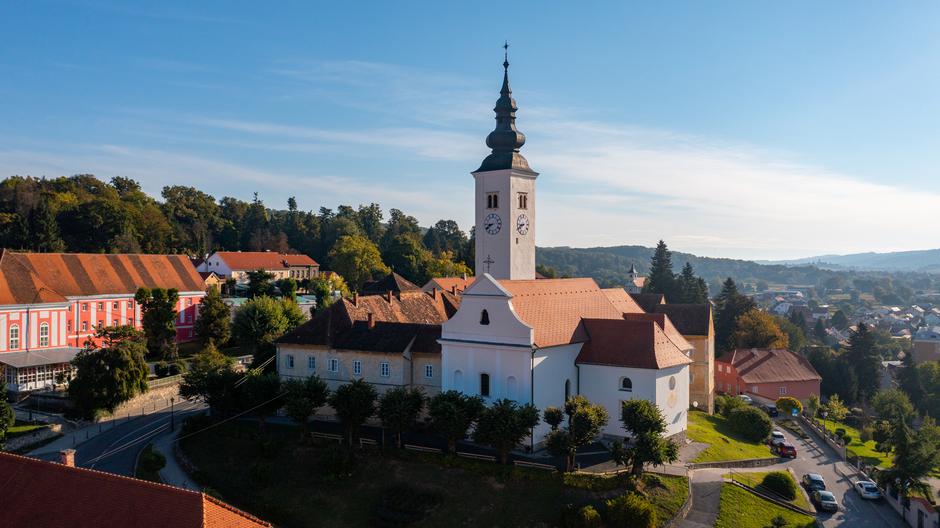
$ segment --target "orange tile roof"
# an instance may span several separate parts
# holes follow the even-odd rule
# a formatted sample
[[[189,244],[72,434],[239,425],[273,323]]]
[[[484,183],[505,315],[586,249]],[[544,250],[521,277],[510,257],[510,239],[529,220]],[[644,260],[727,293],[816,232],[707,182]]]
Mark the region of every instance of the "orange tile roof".
[[[807,359],[786,349],[737,349],[722,356],[716,360],[733,365],[742,380],[749,384],[821,380],[821,376],[817,373]]]
[[[223,260],[229,268],[233,270],[284,269],[292,266],[301,267],[308,266],[315,267],[320,265],[307,255],[295,254],[290,255],[273,252],[229,252],[221,251],[214,253]]]
[[[25,253],[4,252],[4,257],[13,259],[30,270],[52,289],[65,297],[116,294],[134,294],[141,287],[156,288],[174,288],[180,291],[195,292],[204,291],[205,283],[185,255],[121,254]]]
[[[521,319],[535,329],[535,345],[539,347],[547,347],[576,342],[584,342],[588,337],[579,329],[581,318],[622,319],[622,313],[608,298],[592,279],[588,278],[563,279],[502,280],[497,282],[512,294],[511,304]]]
[[[437,278],[433,278],[427,283],[441,290],[452,292],[456,289],[456,292],[459,293],[467,289],[472,284],[475,279],[474,277],[441,277]]]
[[[644,311],[636,301],[622,288],[607,288],[602,290],[609,300],[624,314],[631,313],[644,313]]]
[[[650,321],[655,322],[664,333],[676,346],[680,350],[686,351],[694,349],[694,346],[689,343],[673,324],[669,318],[665,314],[657,313],[634,313],[622,315],[625,320],[643,321]]]
[[[96,528],[106,526],[144,528],[229,528],[249,528],[268,527],[272,525],[202,493],[99,471],[62,465],[8,453],[0,452],[0,480],[3,484],[2,493],[4,504],[12,506],[3,509],[3,523],[7,526],[28,526],[40,528]]]
[[[11,252],[3,251],[0,255],[0,305],[10,305],[44,303],[66,302],[66,298],[51,288],[34,273],[15,258]]]
[[[581,325],[589,339],[583,346],[575,363],[584,363],[648,369],[660,369],[689,364],[693,361],[681,351],[655,320],[597,319],[585,318]]]

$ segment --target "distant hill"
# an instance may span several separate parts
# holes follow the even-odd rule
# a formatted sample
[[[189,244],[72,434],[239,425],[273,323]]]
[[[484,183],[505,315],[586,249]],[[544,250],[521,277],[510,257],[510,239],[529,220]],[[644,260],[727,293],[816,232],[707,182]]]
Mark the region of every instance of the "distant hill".
[[[635,265],[640,274],[647,274],[654,248],[640,246],[617,246],[613,247],[580,248],[560,247],[537,248],[536,263],[554,268],[559,274],[571,276],[588,276],[594,278],[603,288],[626,284],[630,266]],[[763,264],[746,260],[704,257],[678,252],[672,252],[674,271],[679,272],[686,262],[691,262],[696,273],[707,281],[711,294],[717,293],[723,280],[730,276],[738,282],[751,282],[762,281],[772,284],[795,285],[816,285],[829,277],[841,273],[807,264],[803,265]]]
[[[760,263],[794,266],[813,265],[821,268],[834,269],[876,271],[904,271],[940,273],[940,249],[922,250],[879,253],[871,252],[842,255],[823,255],[798,259],[778,261],[760,261]]]

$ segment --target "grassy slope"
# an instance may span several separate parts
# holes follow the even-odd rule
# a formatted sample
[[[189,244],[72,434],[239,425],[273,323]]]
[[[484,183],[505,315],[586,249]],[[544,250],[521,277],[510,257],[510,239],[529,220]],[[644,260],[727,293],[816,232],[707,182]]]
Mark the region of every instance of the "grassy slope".
[[[704,462],[758,458],[763,458],[772,456],[768,446],[762,443],[756,443],[743,439],[730,429],[724,418],[718,415],[709,415],[703,412],[695,411],[689,413],[687,436],[693,441],[706,443],[711,445],[698,455],[692,462]]]
[[[7,430],[7,437],[10,438],[29,433],[48,426],[44,424],[32,424],[20,421],[16,421],[14,425]]]
[[[834,432],[838,428],[844,428],[847,434],[852,437],[852,441],[847,447],[850,452],[866,460],[866,463],[879,466],[885,468],[891,467],[893,463],[891,455],[883,455],[875,450],[876,443],[872,440],[865,442],[861,442],[859,431],[855,428],[842,423],[829,420],[820,420],[828,431]]]
[[[809,528],[815,526],[814,518],[791,511],[764,500],[757,496],[747,491],[732,485],[728,484],[722,486],[719,512],[715,528],[764,528],[770,525],[772,519],[779,514],[788,521],[787,528]]]
[[[269,425],[266,441],[258,440],[253,423],[218,428],[184,440],[183,448],[200,470],[203,482],[218,492],[224,500],[277,524],[287,526],[374,526],[376,508],[385,490],[403,482],[441,495],[441,503],[414,526],[556,526],[566,503],[594,503],[600,512],[603,502],[594,492],[567,488],[560,475],[537,470],[525,471],[488,463],[394,451],[384,455],[363,452],[350,477],[340,479],[324,476],[331,474],[328,447],[300,445],[296,428]],[[688,491],[686,477],[652,476],[646,475],[641,487],[656,507],[663,524],[670,519],[685,501]],[[611,489],[602,477],[577,478],[585,488]],[[592,484],[585,481],[592,478],[604,481]]]
[[[761,484],[764,478],[769,472],[734,472],[734,480],[762,491]],[[795,499],[789,502],[798,507],[812,511],[811,506],[799,488]],[[729,473],[722,476],[726,478],[731,478],[731,474]],[[794,480],[794,485],[799,487],[799,484]],[[769,493],[773,496],[773,492]]]

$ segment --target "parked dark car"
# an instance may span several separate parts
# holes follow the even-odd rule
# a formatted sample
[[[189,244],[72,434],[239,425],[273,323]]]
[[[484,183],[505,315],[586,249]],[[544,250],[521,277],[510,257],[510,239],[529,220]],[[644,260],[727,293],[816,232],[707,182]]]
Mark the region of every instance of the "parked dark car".
[[[801,485],[809,491],[826,490],[826,485],[825,481],[821,475],[813,473],[814,474],[804,474],[801,478]]]
[[[814,491],[812,495],[812,499],[817,508],[829,511],[837,511],[839,507],[837,500],[831,492],[823,490],[818,491]]]
[[[767,405],[763,407],[765,411],[770,417],[777,417],[779,414],[779,412],[775,405]]]
[[[797,454],[796,448],[792,444],[784,442],[786,443],[776,445],[771,448],[779,457],[796,458]]]

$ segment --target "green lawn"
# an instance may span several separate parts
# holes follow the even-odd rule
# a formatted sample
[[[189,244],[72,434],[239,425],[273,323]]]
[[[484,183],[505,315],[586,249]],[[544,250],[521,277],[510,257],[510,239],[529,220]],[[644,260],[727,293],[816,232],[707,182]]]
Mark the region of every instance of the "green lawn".
[[[819,419],[826,429],[833,432],[838,428],[844,428],[847,434],[852,437],[852,441],[847,447],[850,456],[853,455],[861,457],[868,465],[876,465],[883,468],[890,468],[893,464],[892,454],[885,455],[876,451],[875,448],[876,443],[872,440],[865,442],[861,442],[859,431],[855,428],[842,423],[829,420]]]
[[[700,411],[689,411],[687,437],[694,441],[709,444],[708,448],[701,452],[692,462],[707,462],[771,457],[772,453],[766,444],[753,442],[743,439],[729,427],[724,418],[717,414],[709,415]]]
[[[721,489],[719,513],[714,528],[765,528],[771,525],[771,521],[778,515],[783,517],[788,521],[787,528],[810,528],[815,526],[815,519],[778,506],[736,486],[725,484]]]
[[[733,475],[733,480],[740,482],[750,487],[755,488],[759,491],[765,491],[761,483],[766,475],[771,472],[735,472]],[[811,505],[798,488],[795,500],[787,501],[796,506],[807,510],[812,511]],[[732,474],[730,473],[723,475],[724,478],[732,478]],[[774,492],[767,490],[771,496],[777,496]],[[799,484],[794,478],[794,484],[799,488]]]
[[[313,444],[300,441],[297,428],[269,424],[267,434],[259,437],[256,424],[226,424],[183,440],[182,448],[199,469],[196,479],[215,495],[270,522],[285,526],[374,526],[388,520],[388,514],[411,516],[407,526],[557,526],[566,504],[592,504],[603,513],[604,498],[633,486],[627,476],[601,477],[586,475],[566,479],[562,474],[502,466],[488,462],[394,450],[357,452],[353,460],[336,444]],[[689,488],[685,478],[647,474],[636,486],[653,502],[663,526],[685,502]]]
[[[46,424],[33,423],[18,421],[16,421],[12,427],[7,430],[7,437],[10,438],[30,433],[49,426]]]

